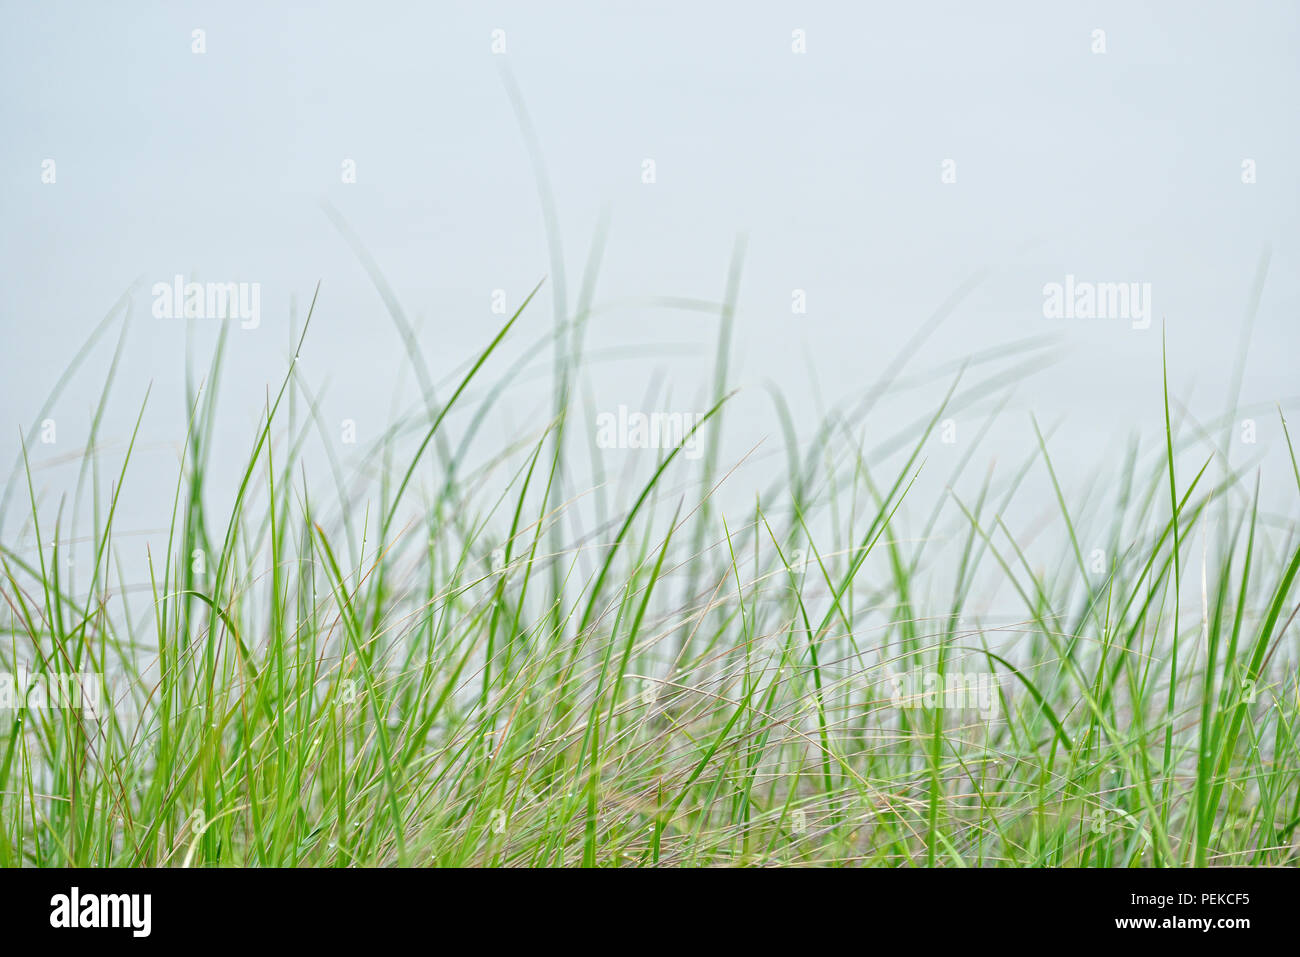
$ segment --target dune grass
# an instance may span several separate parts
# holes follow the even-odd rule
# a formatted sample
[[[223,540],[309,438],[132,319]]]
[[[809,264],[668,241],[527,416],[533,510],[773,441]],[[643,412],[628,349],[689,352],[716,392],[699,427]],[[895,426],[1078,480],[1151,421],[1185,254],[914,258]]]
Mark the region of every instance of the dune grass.
[[[862,399],[799,428],[777,394],[773,403],[785,437],[786,474],[739,510],[721,503],[734,464],[723,453],[737,264],[719,318],[715,381],[698,433],[705,455],[656,450],[627,481],[600,472],[580,396],[591,288],[551,334],[555,404],[514,444],[487,458],[469,454],[519,368],[500,360],[538,289],[444,388],[436,387],[394,297],[385,297],[407,347],[422,399],[352,465],[340,460],[296,356],[269,394],[235,489],[208,488],[226,332],[201,373],[192,373],[184,450],[172,501],[157,505],[168,532],[162,554],[114,531],[138,433],[117,457],[95,449],[122,345],[111,360],[71,504],[46,502],[33,478],[30,439],[3,502],[3,671],[92,675],[104,702],[97,711],[35,706],[0,710],[0,864],[7,866],[744,865],[1125,866],[1297,864],[1300,810],[1295,629],[1300,540],[1292,520],[1260,509],[1257,477],[1165,401],[1166,433],[1103,464],[1109,494],[1079,493],[1053,466],[1051,432],[1038,429],[1023,461],[980,474],[978,436],[968,444],[942,496],[920,503],[910,493],[943,417],[983,403],[985,428],[1001,413],[1007,376],[972,360],[929,394],[923,417],[883,438],[863,427],[877,399],[898,383],[906,353]],[[1059,547],[1054,563],[1032,558],[1005,519],[1028,475],[1048,477],[1057,508],[1035,537]],[[1014,601],[1013,619],[982,620],[994,589]],[[132,592],[124,563],[144,558],[149,587]],[[110,325],[107,319],[54,390],[56,394]],[[73,581],[67,555],[75,532],[82,566]],[[310,448],[328,457],[328,469],[304,467]],[[311,341],[309,313],[297,348]]]

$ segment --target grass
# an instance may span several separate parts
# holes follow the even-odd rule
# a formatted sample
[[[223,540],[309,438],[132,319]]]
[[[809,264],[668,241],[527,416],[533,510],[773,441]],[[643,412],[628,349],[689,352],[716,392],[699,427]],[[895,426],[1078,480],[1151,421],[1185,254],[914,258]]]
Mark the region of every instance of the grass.
[[[368,263],[407,347],[422,399],[350,467],[339,458],[296,353],[266,403],[236,488],[210,487],[226,328],[201,378],[191,373],[183,465],[164,513],[166,552],[156,554],[114,529],[140,426],[119,459],[97,446],[124,339],[113,353],[72,498],[50,506],[34,484],[30,435],[0,511],[3,672],[91,674],[106,702],[97,712],[36,706],[0,710],[0,864],[7,866],[743,865],[828,864],[975,866],[1295,865],[1300,859],[1295,617],[1300,541],[1293,519],[1260,508],[1258,470],[1236,467],[1188,414],[1173,415],[1165,385],[1165,434],[1148,448],[1136,441],[1077,499],[1053,463],[1050,428],[1016,466],[971,477],[980,439],[1005,408],[1009,377],[993,360],[1041,366],[1037,347],[992,350],[954,370],[918,421],[884,440],[865,424],[921,341],[916,339],[858,404],[832,409],[802,441],[780,394],[772,395],[785,440],[786,474],[736,510],[720,438],[733,389],[728,370],[742,249],[738,244],[723,302],[706,305],[720,321],[714,376],[698,461],[676,448],[642,453],[645,469],[605,477],[580,403],[593,282],[589,272],[572,315],[557,294],[551,417],[485,461],[470,454],[521,365],[506,366],[500,345],[518,337],[540,288],[491,336],[440,399],[411,329],[373,263]],[[934,502],[911,494],[941,421],[959,411],[984,422]],[[1048,479],[1055,509],[1029,544],[1016,539],[1006,521],[1027,479]],[[116,320],[119,302],[56,385],[47,409]],[[133,591],[126,564],[144,559],[149,587]],[[1009,620],[987,612],[994,594],[1016,603]],[[328,457],[325,471],[306,468],[310,449]],[[81,535],[77,581],[67,559]],[[296,349],[311,341],[309,312]]]

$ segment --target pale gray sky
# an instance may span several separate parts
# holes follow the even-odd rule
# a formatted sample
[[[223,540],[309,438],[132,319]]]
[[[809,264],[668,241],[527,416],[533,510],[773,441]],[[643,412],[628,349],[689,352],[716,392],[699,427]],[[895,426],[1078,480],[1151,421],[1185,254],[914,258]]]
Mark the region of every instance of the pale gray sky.
[[[533,171],[501,74],[508,68],[526,100],[554,191],[572,304],[601,209],[612,224],[596,299],[604,304],[654,295],[719,299],[736,235],[749,241],[737,316],[735,382],[748,387],[729,426],[728,447],[738,453],[777,430],[758,384],[779,382],[804,423],[818,405],[858,395],[951,291],[981,269],[988,273],[913,361],[918,373],[980,350],[1047,332],[1063,338],[1059,363],[1021,386],[991,448],[1031,449],[1028,412],[1059,426],[1059,452],[1078,481],[1130,431],[1159,432],[1160,318],[1167,318],[1172,388],[1207,419],[1221,411],[1254,274],[1266,246],[1272,257],[1246,369],[1243,402],[1261,404],[1260,443],[1274,449],[1280,437],[1272,402],[1296,409],[1300,242],[1296,216],[1300,170],[1300,9],[1294,3],[667,3],[0,3],[0,183],[1,459],[7,467],[61,368],[124,289],[142,279],[105,437],[124,442],[148,382],[154,385],[136,477],[138,525],[156,526],[157,489],[170,490],[183,429],[184,326],[151,317],[148,286],[176,275],[261,283],[262,324],[233,334],[224,404],[230,452],[241,451],[288,354],[288,303],[323,280],[321,304],[304,360],[333,420],[355,418],[363,443],[385,427],[402,346],[363,268],[320,208],[323,198],[340,210],[373,254],[414,321],[433,372],[441,378],[487,342],[501,321],[490,309],[493,289],[504,289],[511,309],[551,267]],[[637,403],[658,370],[683,408],[696,408],[711,367],[715,320],[697,313],[628,306],[593,319],[590,347],[634,350],[595,369],[591,391],[601,409]],[[1042,287],[1070,275],[1084,281],[1150,283],[1154,323],[1143,331],[1122,320],[1046,320]],[[75,478],[75,465],[57,464],[83,439],[113,343],[106,341],[56,408],[60,443],[32,452],[51,488]],[[536,379],[507,400],[500,432],[537,424]],[[551,325],[549,288],[522,323],[513,356]],[[891,405],[895,427],[933,407],[933,387]],[[807,290],[807,314],[791,315],[793,289]],[[357,183],[340,182],[346,159],[356,161]],[[206,53],[192,53],[192,30],[203,29]],[[1257,182],[1242,183],[1242,161],[1254,161]],[[506,54],[493,54],[493,30],[504,30]],[[56,182],[41,182],[44,160],[55,160]],[[804,30],[806,53],[792,51],[794,30]],[[655,183],[643,183],[644,160],[655,161]],[[199,332],[203,349],[215,339],[215,322]],[[957,181],[941,181],[950,158]]]

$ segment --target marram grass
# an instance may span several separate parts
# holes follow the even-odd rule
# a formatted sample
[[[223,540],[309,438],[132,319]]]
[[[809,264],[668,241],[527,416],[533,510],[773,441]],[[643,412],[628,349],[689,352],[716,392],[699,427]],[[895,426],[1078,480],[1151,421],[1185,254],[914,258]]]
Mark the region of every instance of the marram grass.
[[[207,488],[226,333],[202,376],[192,376],[183,461],[171,501],[158,503],[165,552],[115,534],[118,494],[130,481],[139,426],[124,452],[94,451],[117,360],[110,365],[72,500],[46,501],[36,483],[29,440],[4,500],[0,588],[9,702],[0,713],[0,864],[7,866],[762,865],[1103,866],[1297,864],[1300,790],[1295,629],[1300,540],[1293,521],[1261,510],[1255,467],[1238,470],[1165,401],[1165,434],[1106,463],[1110,493],[1076,502],[1036,422],[1024,460],[978,476],[975,441],[940,497],[917,502],[912,491],[939,423],[959,407],[992,422],[1005,373],[978,381],[979,357],[930,397],[923,418],[883,443],[862,428],[897,367],[865,401],[798,430],[776,396],[789,461],[783,478],[734,509],[720,437],[726,420],[733,288],[720,316],[715,389],[690,440],[704,455],[650,451],[630,485],[611,474],[580,485],[591,470],[581,348],[585,312],[553,333],[555,403],[535,429],[483,465],[468,456],[513,370],[499,357],[528,302],[437,395],[417,351],[410,355],[424,401],[367,451],[354,476],[336,456],[297,360],[269,396],[234,489]],[[1056,499],[1036,538],[1059,546],[1057,562],[1031,559],[1004,519],[1028,475],[1048,479]],[[81,707],[54,706],[60,676],[85,676]],[[993,591],[1013,604],[1011,617],[981,619]],[[312,447],[329,457],[325,470],[303,466]],[[147,587],[133,587],[129,564],[147,569]]]

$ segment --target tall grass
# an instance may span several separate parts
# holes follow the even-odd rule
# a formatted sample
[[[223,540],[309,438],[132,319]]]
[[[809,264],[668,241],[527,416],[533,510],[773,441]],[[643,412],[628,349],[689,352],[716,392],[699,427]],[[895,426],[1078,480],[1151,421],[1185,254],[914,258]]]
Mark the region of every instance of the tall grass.
[[[97,712],[34,706],[0,711],[0,865],[758,865],[791,864],[1112,866],[1297,863],[1300,816],[1295,620],[1300,541],[1293,522],[1260,509],[1258,475],[1210,448],[1193,471],[1181,466],[1206,445],[1189,416],[1173,417],[1165,387],[1165,434],[1102,465],[1115,494],[1075,499],[1053,463],[1051,430],[1013,467],[970,480],[981,437],[1004,410],[1008,373],[985,369],[993,358],[1041,363],[1035,348],[996,350],[957,369],[916,422],[884,440],[865,426],[878,399],[895,386],[911,347],[863,399],[802,430],[774,392],[786,446],[785,476],[737,510],[722,495],[735,464],[722,451],[732,316],[743,248],[738,246],[725,299],[708,307],[720,318],[713,397],[697,430],[707,452],[699,461],[667,448],[624,489],[613,477],[584,486],[583,332],[592,312],[589,276],[573,316],[557,293],[552,406],[534,429],[478,467],[469,453],[519,369],[500,358],[539,289],[484,344],[441,398],[394,296],[386,295],[420,385],[421,409],[397,420],[354,467],[340,461],[296,354],[267,400],[234,488],[209,487],[226,335],[190,381],[186,437],[162,554],[147,552],[147,595],[130,592],[124,569],[142,547],[114,531],[140,425],[120,459],[96,449],[121,346],[113,354],[69,509],[41,504],[27,443],[3,507],[4,671],[93,674],[110,704]],[[933,502],[911,496],[942,417],[979,407],[984,425]],[[1033,561],[1004,518],[1031,475],[1049,480],[1056,510],[1037,537],[1060,545],[1057,562]],[[88,577],[69,581],[68,541],[88,527]],[[981,680],[982,702],[926,692],[960,680]],[[994,591],[1018,603],[1014,619],[987,620]],[[329,457],[324,473],[303,467],[310,449]],[[1101,569],[1080,542],[1106,542]],[[311,341],[310,311],[297,346]]]

